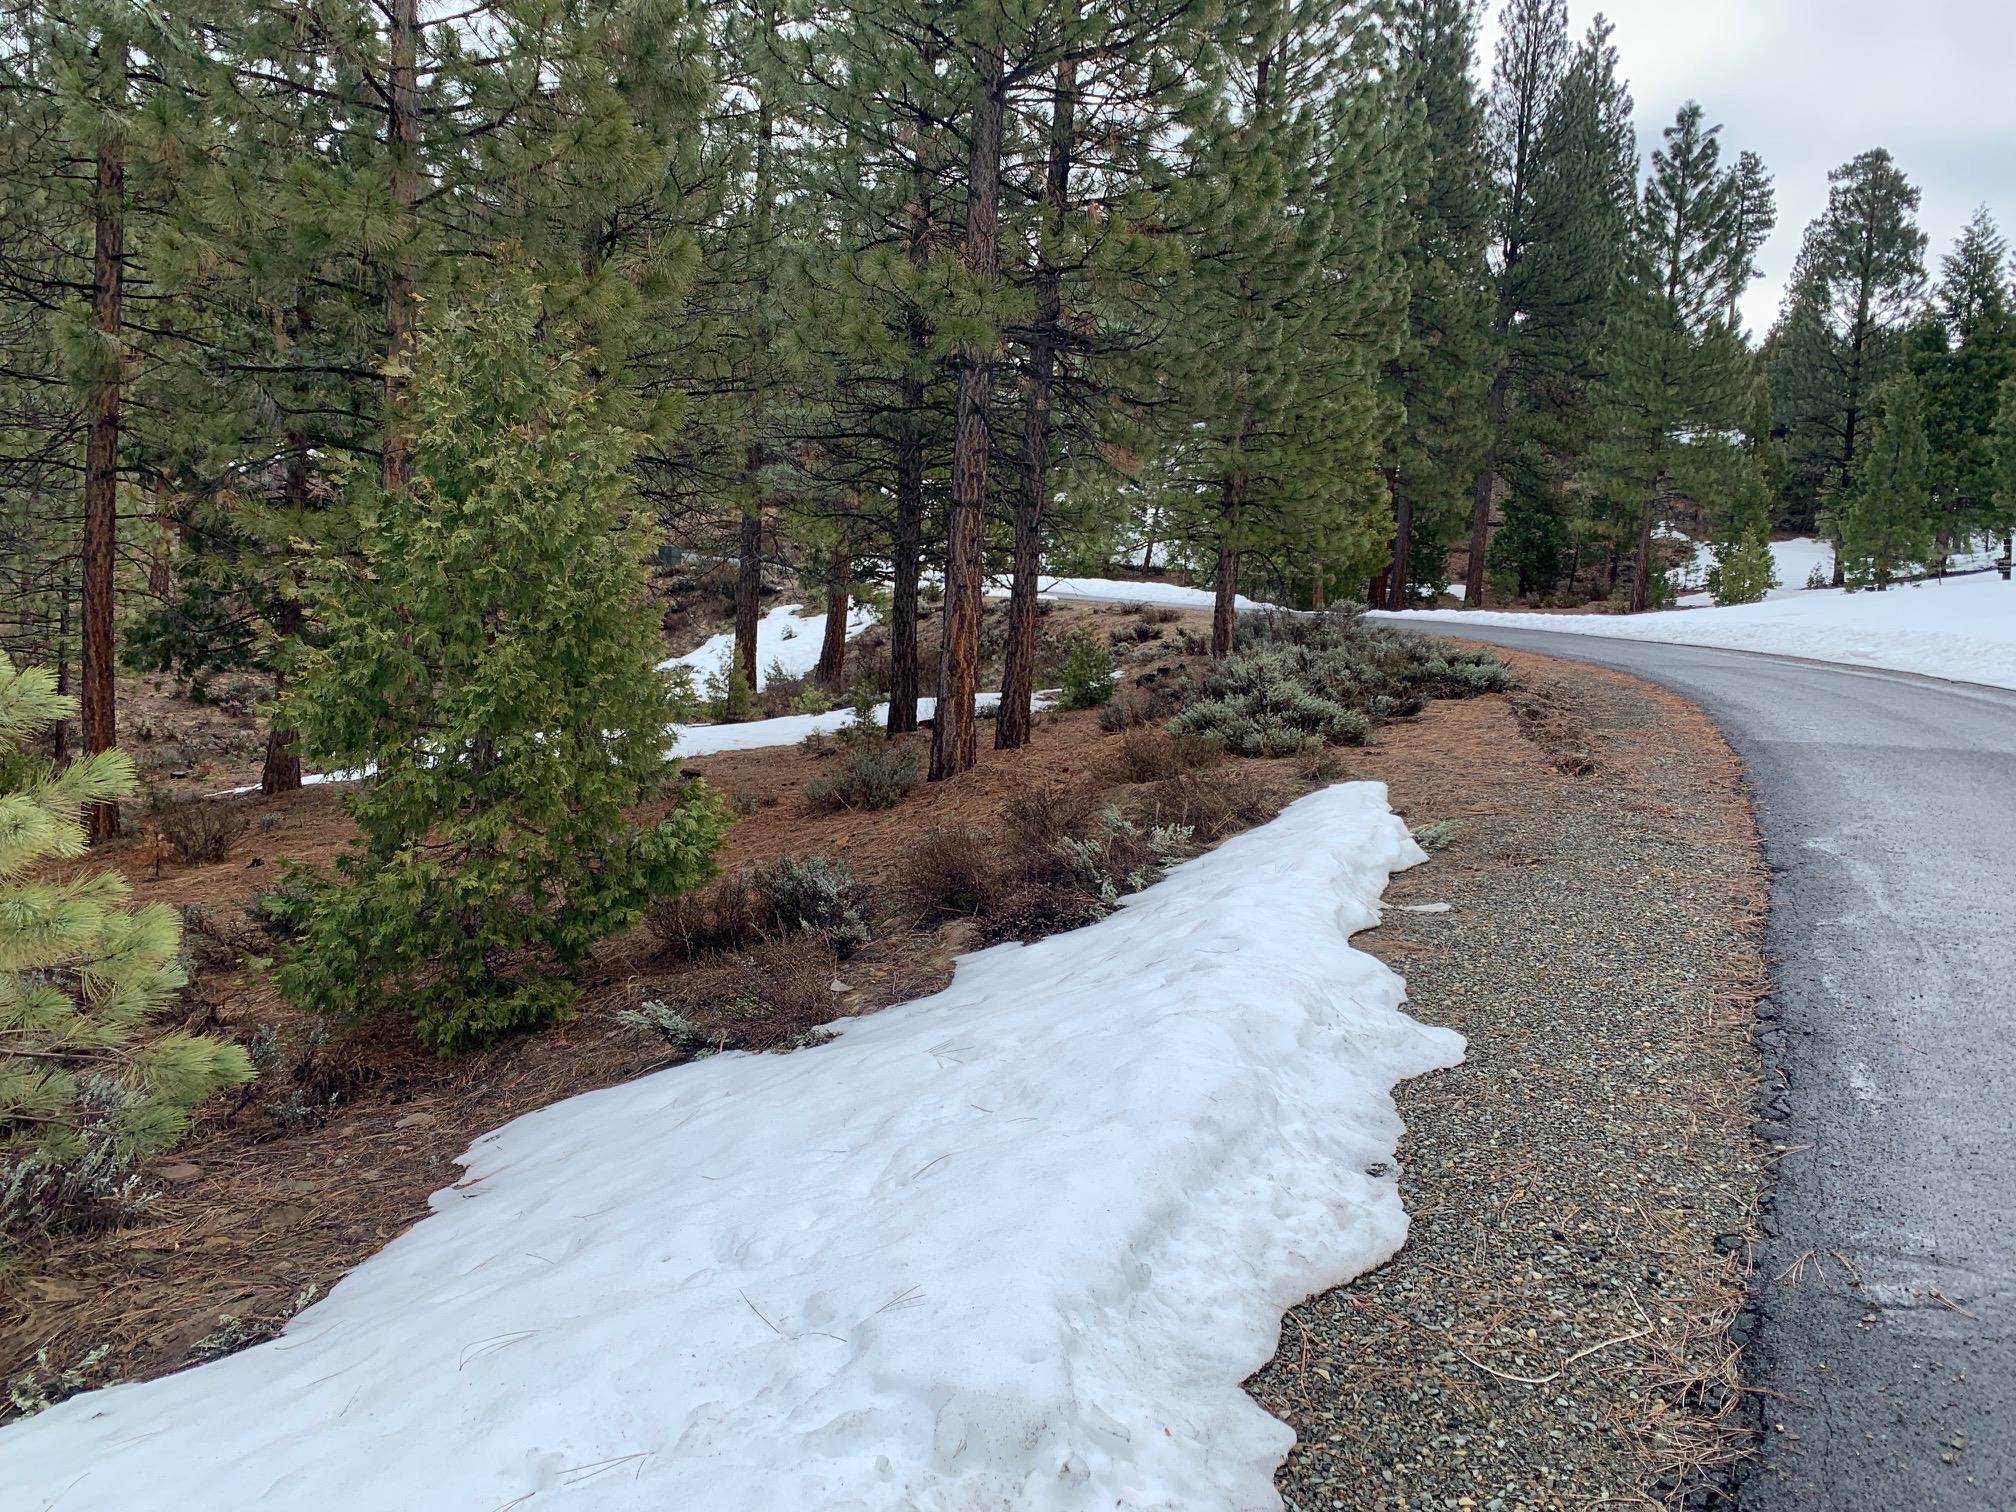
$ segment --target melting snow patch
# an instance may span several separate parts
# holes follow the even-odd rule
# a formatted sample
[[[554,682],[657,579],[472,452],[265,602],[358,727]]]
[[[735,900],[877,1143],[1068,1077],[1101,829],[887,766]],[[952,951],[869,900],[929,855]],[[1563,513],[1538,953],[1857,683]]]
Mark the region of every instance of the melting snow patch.
[[[1278,1506],[1271,1473],[1292,1440],[1239,1386],[1272,1353],[1283,1309],[1392,1255],[1407,1227],[1394,1180],[1394,1081],[1457,1061],[1461,1038],[1405,1017],[1401,978],[1347,941],[1375,921],[1387,874],[1424,859],[1376,784],[1352,782],[1305,797],[1272,823],[1181,866],[1096,926],[965,957],[946,992],[842,1025],[831,1042],[786,1056],[724,1055],[555,1104],[481,1138],[431,1213],[268,1343],[163,1380],[87,1393],[0,1433],[0,1481],[22,1507],[280,1509],[962,1509],[1245,1509]]]
[[[769,680],[774,667],[781,667],[787,676],[800,677],[808,675],[817,667],[827,620],[826,614],[801,614],[802,605],[792,604],[776,606],[759,619],[757,638],[757,689],[759,693]],[[724,668],[735,644],[732,630],[714,635],[694,651],[659,662],[660,671],[683,665],[692,669],[697,685]],[[876,622],[873,611],[856,605],[849,611],[847,633],[850,640]]]

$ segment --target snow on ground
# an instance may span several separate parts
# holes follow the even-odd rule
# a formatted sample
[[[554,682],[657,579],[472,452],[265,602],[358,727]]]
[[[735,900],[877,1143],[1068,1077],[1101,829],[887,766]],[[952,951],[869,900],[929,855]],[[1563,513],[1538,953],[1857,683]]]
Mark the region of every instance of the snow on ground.
[[[1830,543],[1809,538],[1794,538],[1770,543],[1775,575],[1780,584],[1767,595],[1769,599],[1784,598],[1805,591],[1812,572],[1817,566],[1824,580],[1832,579],[1833,550]],[[1675,601],[1683,607],[1712,606],[1714,601],[1705,588],[1706,576],[1716,559],[1712,546],[1697,542],[1692,563],[1670,574],[1682,595]]]
[[[669,729],[675,738],[672,754],[686,758],[796,744],[813,733],[831,734],[852,722],[850,708],[839,708],[819,715],[790,715],[732,724],[679,724]],[[998,706],[998,693],[986,693],[975,696],[976,716],[992,716]],[[1031,710],[1039,711],[1052,707],[1056,690],[1032,695]],[[918,699],[918,720],[933,718],[937,700],[929,696]],[[887,720],[887,702],[877,705],[873,717],[878,726]]]
[[[1461,1058],[1461,1037],[1406,1018],[1401,978],[1348,941],[1376,921],[1387,875],[1424,859],[1376,783],[1347,783],[1303,798],[1272,823],[1181,866],[1101,923],[1029,946],[1005,945],[964,958],[946,992],[841,1025],[832,1042],[786,1056],[726,1054],[555,1104],[478,1139],[426,1217],[266,1344],[161,1380],[89,1392],[0,1432],[0,1476],[13,1507],[88,1509],[607,1509],[1247,1509],[1279,1506],[1271,1475],[1293,1437],[1239,1387],[1273,1350],[1283,1309],[1386,1259],[1403,1242],[1390,1085]]]
[[[1765,652],[1900,671],[2016,689],[2016,586],[1990,573],[1892,586],[1888,591],[1804,590],[1749,605],[1671,610],[1637,615],[1559,615],[1490,611],[1428,610],[1383,617],[1392,622],[1514,627]]]
[[[1100,603],[1140,604],[1188,609],[1210,609],[1215,601],[1213,591],[1177,584],[1128,580],[1040,576],[1037,595],[1043,599]],[[1235,598],[1235,608],[1242,613],[1274,607],[1240,595]],[[986,589],[990,597],[1006,597],[1009,590],[1005,579],[992,579]]]
[[[786,676],[801,677],[810,674],[817,666],[827,620],[825,613],[801,614],[802,605],[788,604],[772,608],[758,622],[757,649],[757,692],[767,685],[774,666],[781,665]],[[715,634],[694,651],[659,662],[660,671],[683,665],[691,668],[697,685],[725,666],[734,646],[733,630]],[[876,622],[873,611],[857,604],[849,609],[847,634],[850,640]]]

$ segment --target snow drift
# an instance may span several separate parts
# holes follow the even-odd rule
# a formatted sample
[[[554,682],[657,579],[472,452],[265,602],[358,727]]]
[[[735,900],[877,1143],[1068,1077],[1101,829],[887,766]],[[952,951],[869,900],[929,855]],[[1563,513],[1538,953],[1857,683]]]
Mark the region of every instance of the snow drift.
[[[2016,586],[1989,574],[1894,585],[1886,591],[1805,590],[1739,606],[1682,609],[1633,615],[1565,615],[1477,610],[1424,610],[1380,615],[1387,623],[1498,626],[1764,652],[2016,689]]]
[[[1292,1439],[1239,1385],[1272,1351],[1283,1309],[1390,1256],[1406,1232],[1394,1178],[1393,1081],[1457,1061],[1462,1040],[1404,1016],[1402,980],[1347,940],[1374,922],[1387,874],[1424,859],[1375,784],[1349,783],[1303,798],[1272,823],[1182,866],[1094,927],[966,957],[946,992],[840,1026],[832,1042],[784,1057],[726,1055],[556,1104],[479,1139],[429,1216],[298,1317],[278,1340],[166,1379],[81,1395],[0,1434],[0,1480],[15,1507],[479,1511],[502,1509],[1250,1509],[1277,1505],[1271,1473]]]

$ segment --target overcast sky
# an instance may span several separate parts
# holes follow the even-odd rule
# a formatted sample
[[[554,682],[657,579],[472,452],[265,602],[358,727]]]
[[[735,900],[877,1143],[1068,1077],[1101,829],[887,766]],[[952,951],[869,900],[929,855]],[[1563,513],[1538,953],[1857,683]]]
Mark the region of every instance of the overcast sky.
[[[1697,99],[1711,123],[1722,122],[1725,162],[1745,147],[1760,152],[1775,179],[1779,223],[1760,260],[1764,273],[1745,300],[1746,320],[1759,338],[1772,322],[1805,226],[1826,204],[1826,173],[1869,147],[1886,146],[1923,196],[1919,222],[1929,237],[1927,268],[1936,277],[1940,258],[1978,204],[1987,204],[2006,233],[2016,237],[2016,0],[1606,0],[1570,0],[1571,24],[1578,38],[1599,10],[1614,21],[1622,71],[1633,87],[1641,155],[1648,156],[1683,101]],[[1489,0],[1481,57],[1487,74],[1495,57],[1499,0]]]

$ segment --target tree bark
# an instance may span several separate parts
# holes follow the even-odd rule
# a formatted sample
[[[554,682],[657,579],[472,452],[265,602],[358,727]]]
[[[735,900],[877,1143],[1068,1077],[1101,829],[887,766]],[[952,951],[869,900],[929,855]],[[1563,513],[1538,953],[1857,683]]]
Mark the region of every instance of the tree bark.
[[[1648,609],[1650,600],[1649,587],[1652,566],[1652,531],[1655,510],[1653,502],[1648,500],[1641,505],[1637,526],[1632,583],[1627,605],[1628,612],[1639,613]]]
[[[1504,426],[1507,404],[1508,374],[1501,368],[1494,380],[1488,395],[1487,410],[1492,436],[1491,448],[1475,479],[1468,558],[1466,562],[1464,608],[1482,608],[1485,604],[1485,563],[1489,540],[1489,524],[1496,483],[1496,447]]]
[[[1061,276],[1039,249],[1030,348],[1003,681],[996,722],[995,747],[1005,749],[1022,747],[1030,738],[1037,623],[1037,581],[1041,563],[1041,521],[1047,494],[1051,411],[1061,311]],[[1075,119],[1076,64],[1069,60],[1058,64],[1045,172],[1045,204],[1053,234],[1061,234],[1065,225]]]
[[[982,557],[990,433],[989,403],[996,353],[992,340],[984,345],[966,344],[959,353],[953,464],[945,575],[945,603],[929,778],[941,781],[969,770],[977,760],[976,692],[982,607]],[[992,292],[1000,270],[999,187],[1003,130],[1004,62],[999,46],[976,47],[974,61],[980,87],[972,121],[963,261],[977,288]]]
[[[1231,655],[1236,637],[1236,601],[1240,554],[1236,544],[1244,498],[1246,479],[1243,472],[1236,470],[1227,476],[1222,486],[1221,531],[1217,555],[1213,615],[1211,654],[1215,660]]]
[[[918,636],[924,469],[920,416],[923,399],[922,384],[907,380],[903,387],[906,409],[901,419],[896,454],[895,487],[895,524],[891,555],[890,696],[886,719],[886,731],[892,736],[917,729],[920,680]]]
[[[302,786],[302,769],[297,732],[286,724],[277,708],[270,722],[260,782],[261,793],[268,795],[297,790]],[[307,437],[290,433],[286,483],[289,508],[298,513],[310,508]],[[290,572],[278,591],[267,617],[278,639],[283,643],[300,633],[305,617],[294,591],[296,587]],[[285,691],[285,674],[274,670],[274,696],[277,703]]]
[[[1322,612],[1326,607],[1326,593],[1325,564],[1319,559],[1312,564],[1311,583],[1311,604],[1314,611]]]
[[[81,715],[84,751],[94,754],[112,749],[117,742],[114,668],[116,635],[114,577],[117,548],[117,495],[124,361],[119,345],[123,314],[124,226],[124,143],[116,129],[109,132],[97,153],[94,210],[92,325],[101,342],[103,370],[92,388],[88,408],[82,552],[82,654]],[[127,63],[123,43],[107,43],[107,98],[114,111],[123,107]],[[83,817],[87,834],[93,842],[110,838],[120,828],[117,803],[92,804]]]
[[[417,67],[418,0],[390,0],[390,62],[386,93],[386,127],[392,197],[402,236],[411,238],[421,193]],[[415,318],[415,282],[410,248],[401,245],[393,255],[386,295],[386,369],[384,381],[385,427],[381,468],[382,481],[389,490],[405,489],[412,473],[412,438],[407,428],[406,399],[414,348]]]
[[[820,655],[814,676],[817,682],[831,690],[844,686],[849,604],[849,583],[852,567],[851,544],[851,521],[843,519],[828,559],[825,577],[825,626]],[[851,517],[855,500],[850,493],[845,512]]]
[[[764,376],[751,362],[748,401],[750,435],[745,462],[749,497],[742,510],[738,548],[739,565],[735,603],[733,656],[752,695],[757,690],[759,676],[757,644],[761,587],[761,556],[764,507],[761,474],[767,460],[764,438]],[[752,232],[756,262],[756,317],[753,323],[753,340],[759,354],[768,346],[768,261],[771,239],[773,186],[770,174],[775,124],[768,98],[759,101]]]
[[[1389,598],[1387,608],[1397,611],[1407,607],[1411,575],[1411,540],[1414,506],[1411,490],[1396,474],[1391,481],[1395,507],[1395,530],[1392,565],[1388,588]]]

